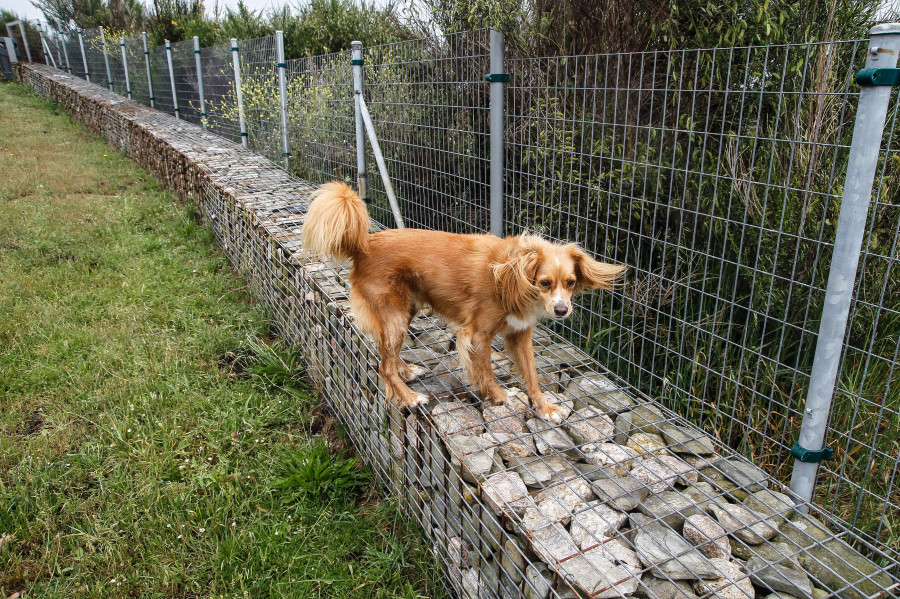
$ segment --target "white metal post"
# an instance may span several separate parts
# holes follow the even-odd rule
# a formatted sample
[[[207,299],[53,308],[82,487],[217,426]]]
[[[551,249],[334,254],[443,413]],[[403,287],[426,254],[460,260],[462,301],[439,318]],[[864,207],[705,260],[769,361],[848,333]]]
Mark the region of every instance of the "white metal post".
[[[388,173],[385,160],[382,153],[364,97],[361,95],[357,98],[361,114],[383,183],[390,204],[397,228],[405,228],[405,224]]]
[[[26,32],[23,21],[19,20],[18,24],[25,49],[26,55],[29,62],[32,62],[32,58],[28,41],[26,36]]]
[[[850,151],[825,299],[799,438],[791,453],[796,457],[790,487],[797,500],[804,503],[812,500],[819,462],[831,452],[823,446],[831,406],[836,389],[838,372],[874,182],[892,86],[877,84],[877,74],[870,69],[890,69],[895,67],[900,49],[900,23],[878,25],[872,28],[865,68],[857,77],[862,86]],[[870,75],[867,81],[864,75],[868,70]],[[807,506],[801,505],[799,509],[806,511]]]
[[[355,119],[358,193],[367,203],[371,201],[368,195],[367,173],[365,155],[365,128],[360,107],[360,100],[363,94],[364,79],[362,51],[362,45],[360,41],[352,41],[351,46],[351,59],[354,97]]]
[[[111,75],[111,70],[110,68],[108,51],[105,36],[104,29],[101,25],[100,32],[102,48],[107,76],[108,86],[111,92],[113,89],[113,83]]]
[[[201,53],[198,36],[193,37],[195,60],[197,74],[200,108],[201,124],[205,129],[207,126],[207,118],[205,106],[205,100],[203,78],[202,74]]]
[[[290,149],[288,131],[288,119],[286,95],[286,65],[284,52],[283,33],[281,30],[275,32],[276,38],[276,64],[278,75],[282,136],[282,155],[285,169],[289,171],[290,157],[291,154]]]
[[[80,28],[77,32],[79,44],[83,62],[85,74],[85,79],[90,83],[90,78],[89,67],[87,62],[85,50],[83,40],[82,30]]]
[[[241,141],[244,148],[248,148],[248,134],[246,127],[244,114],[239,61],[239,49],[236,38],[231,38],[231,47],[233,64],[235,88],[238,112],[239,124]]]
[[[122,58],[124,75],[125,79],[126,92],[128,99],[132,99],[132,95],[130,85],[130,80],[128,68],[126,48],[125,42],[124,38],[120,38],[120,46]]]
[[[39,33],[42,51],[43,51],[45,60],[45,64],[50,65],[52,58],[52,54],[46,41],[44,37],[43,29],[41,28],[40,23],[36,23],[36,27]],[[55,61],[53,65],[55,68]]]
[[[503,238],[504,226],[503,202],[504,190],[504,101],[505,82],[509,79],[504,66],[504,37],[502,33],[492,29],[490,33],[490,72],[486,77],[490,83],[490,113],[489,120],[490,142],[490,173],[489,177],[490,187],[490,229],[492,234]]]
[[[62,46],[65,59],[66,67],[67,71],[71,76],[72,71],[67,45],[67,37],[62,39]]]
[[[173,102],[173,112],[176,119],[180,119],[176,88],[174,80],[173,67],[172,60],[171,45],[169,40],[164,40],[165,46],[171,90]]]
[[[147,42],[147,36],[146,32],[142,32],[143,52],[144,52],[149,96],[150,106],[155,108],[155,100],[152,82],[150,59],[150,55]]]

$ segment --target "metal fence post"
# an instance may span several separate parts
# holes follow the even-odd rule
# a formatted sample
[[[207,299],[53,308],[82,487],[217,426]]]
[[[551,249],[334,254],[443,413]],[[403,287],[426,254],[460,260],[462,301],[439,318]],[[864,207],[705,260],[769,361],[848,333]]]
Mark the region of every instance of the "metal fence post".
[[[43,30],[40,25],[41,24],[37,22],[36,27],[38,31],[40,39],[42,51],[43,51],[45,60],[45,64],[50,65],[52,58],[52,54],[44,36]],[[56,66],[55,61],[53,64],[54,68]]]
[[[352,41],[351,46],[351,58],[354,98],[355,118],[358,190],[361,197],[368,202],[372,201],[368,197],[367,172],[365,157],[365,131],[363,119],[359,104],[363,93],[364,78],[363,69],[362,46],[361,41]]]
[[[490,33],[490,73],[485,76],[490,83],[490,118],[489,122],[490,140],[490,227],[491,233],[499,237],[503,237],[504,227],[503,201],[504,163],[504,85],[509,79],[509,75],[505,73],[504,64],[504,35],[500,32],[491,28]]]
[[[830,409],[837,386],[837,377],[873,186],[892,87],[878,83],[876,69],[895,68],[900,47],[900,23],[878,25],[872,28],[865,69],[857,74],[857,82],[862,85],[851,144],[831,264],[808,391],[799,438],[791,453],[795,458],[790,487],[798,500],[807,502],[812,499],[819,462],[830,457],[832,451],[823,445]]]
[[[145,58],[146,71],[147,75],[149,99],[151,107],[155,107],[155,99],[153,90],[151,70],[150,59],[150,55],[147,42],[147,36],[146,32],[142,32],[143,50]]]
[[[78,28],[77,34],[84,67],[85,74],[85,78],[89,83],[90,81],[89,66],[88,66],[83,40],[82,30]]]
[[[176,119],[180,119],[179,111],[176,88],[174,78],[172,59],[171,44],[169,40],[164,40],[167,60],[170,84],[173,102],[173,112]]]
[[[127,61],[127,56],[125,42],[124,38],[120,38],[120,46],[122,58],[124,75],[125,79],[126,93],[129,100],[132,99],[132,95],[130,85],[130,80]]]
[[[194,36],[193,41],[196,67],[198,84],[198,88],[200,107],[201,124],[205,129],[207,126],[207,118],[205,107],[205,100],[203,79],[202,75],[201,54],[198,36]]]
[[[289,171],[289,162],[291,153],[288,136],[288,121],[286,95],[286,65],[284,52],[283,31],[276,31],[276,66],[278,70],[278,77],[282,134],[282,153],[285,169]]]
[[[248,133],[246,129],[243,102],[239,61],[239,49],[236,38],[231,38],[231,46],[234,75],[236,97],[237,103],[240,133],[241,141],[244,148],[248,148]]]
[[[101,38],[102,48],[107,76],[108,86],[111,92],[113,90],[113,84],[109,62],[109,58],[107,46],[105,36],[104,29],[101,25],[100,30],[100,34]]]
[[[26,34],[26,30],[23,21],[19,19],[18,24],[22,38],[25,49],[26,55],[29,62],[32,62],[32,58],[29,45],[27,39]]]
[[[67,46],[68,38],[67,36],[62,39],[62,47],[65,59],[66,69],[69,75],[72,75],[72,70]]]

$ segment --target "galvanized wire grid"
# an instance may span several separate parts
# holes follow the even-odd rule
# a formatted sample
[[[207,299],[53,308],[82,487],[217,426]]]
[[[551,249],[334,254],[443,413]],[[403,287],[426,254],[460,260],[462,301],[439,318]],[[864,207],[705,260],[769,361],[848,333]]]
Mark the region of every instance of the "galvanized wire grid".
[[[600,258],[632,267],[626,285],[615,293],[583,296],[576,317],[556,329],[579,343],[618,374],[785,480],[793,462],[789,452],[797,436],[821,312],[857,96],[852,74],[863,65],[865,46],[856,41],[827,44],[511,60],[507,128],[507,233],[530,228],[554,239],[578,242]],[[823,465],[826,479],[838,474],[843,484],[822,486],[818,500],[873,541],[894,542],[880,535],[883,529],[900,530],[896,444],[897,413],[886,379],[873,382],[863,392],[858,375],[853,409],[838,395],[829,438],[842,441],[834,461]],[[869,374],[875,354],[866,350],[846,355],[842,385],[869,360]],[[882,254],[880,270],[872,257],[862,278],[879,291],[886,289],[887,263]],[[875,338],[870,320],[854,320],[849,335],[871,345]],[[893,371],[897,345],[894,337],[880,353],[884,376]],[[897,218],[892,211],[880,224],[880,234],[894,238]],[[865,488],[853,489],[847,479],[863,480]],[[881,307],[882,321],[896,313]],[[898,197],[884,187],[880,198]],[[897,186],[884,175],[881,186]]]
[[[194,51],[193,40],[190,39],[171,44],[173,72],[180,117],[196,124],[201,124],[201,109],[195,56]]]
[[[352,77],[349,52],[340,52],[320,56],[303,58],[288,61],[286,67],[289,133],[289,142],[292,149],[291,171],[306,180],[321,183],[337,179],[352,181],[356,180],[355,125]]]
[[[557,330],[606,364],[612,371],[784,479],[789,473],[789,448],[796,437],[821,307],[856,100],[852,74],[862,63],[862,45],[856,41],[830,44],[554,58],[514,58],[506,64],[513,77],[507,92],[506,233],[534,230],[554,239],[579,242],[600,257],[632,267],[629,283],[617,292],[585,296],[575,317]],[[372,48],[366,52],[366,95],[408,225],[464,232],[487,230],[487,74],[486,31]],[[898,457],[891,437],[900,426],[893,379],[898,358],[898,327],[897,274],[897,105],[895,96],[883,145],[882,159],[829,434],[838,455],[823,466],[817,502],[861,537],[855,540],[895,558],[898,523]],[[349,179],[354,171],[352,100],[339,97],[351,84],[344,54],[289,63],[293,167],[312,180]],[[274,37],[239,42],[252,145],[275,161],[281,158],[278,94],[274,66]],[[171,112],[171,95],[164,49],[155,50],[153,69],[157,107]],[[369,161],[375,217],[387,226],[392,222],[374,165]],[[84,34],[92,80],[105,85],[105,63],[86,40],[100,37],[98,31]],[[129,68],[135,99],[146,74],[141,51]],[[85,76],[77,36],[66,45],[74,75]],[[136,36],[126,41],[129,58],[141,42]]]
[[[275,162],[282,159],[280,112],[280,103],[275,66],[275,36],[269,36],[255,39],[239,41],[239,55],[245,116],[247,126],[249,146]]]
[[[82,78],[86,78],[85,63],[82,56],[77,34],[72,33],[63,38],[66,51],[69,57],[71,71],[72,75]]]
[[[108,87],[109,79],[104,58],[105,55],[103,42],[101,35],[100,28],[89,29],[83,30],[82,34],[88,71],[92,82]]]
[[[240,143],[240,131],[235,90],[235,80],[230,43],[206,47],[201,49],[201,61],[203,72],[205,97],[208,128],[219,135]]]
[[[171,115],[175,115],[175,104],[176,98],[172,92],[172,82],[169,71],[167,53],[164,45],[150,48],[151,74],[153,88],[156,108]]]
[[[406,226],[468,233],[489,231],[488,196],[488,85],[483,78],[489,71],[488,30],[479,30],[374,47],[364,48],[364,92]],[[369,182],[373,201],[373,217],[383,224],[393,226],[393,218],[373,159],[369,161]]]

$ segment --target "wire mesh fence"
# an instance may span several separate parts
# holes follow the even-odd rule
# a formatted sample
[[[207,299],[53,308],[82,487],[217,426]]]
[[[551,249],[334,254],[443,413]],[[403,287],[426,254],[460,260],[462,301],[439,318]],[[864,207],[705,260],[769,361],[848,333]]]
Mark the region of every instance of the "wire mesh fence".
[[[554,240],[578,242],[599,258],[631,266],[629,282],[618,291],[583,296],[572,320],[556,325],[554,330],[646,396],[658,400],[783,481],[790,475],[790,451],[802,419],[859,93],[853,77],[866,56],[866,40],[835,43],[563,57],[514,56],[507,60],[505,209],[506,234],[534,231]],[[900,533],[900,494],[897,432],[900,428],[896,375],[900,342],[898,259],[898,102],[893,94],[828,436],[836,457],[822,465],[816,502],[872,548],[896,557]],[[365,49],[365,94],[408,225],[463,233],[488,231],[488,32],[475,31]],[[287,61],[291,169],[308,181],[352,180],[356,173],[352,79],[347,52]],[[243,98],[250,147],[279,163],[282,153],[274,36],[238,42]],[[201,50],[209,127],[234,141],[240,137],[229,44]],[[198,118],[193,47],[173,44],[173,77],[182,114]],[[171,113],[174,107],[165,50],[151,49],[151,75],[158,108]],[[134,98],[146,102],[149,97],[139,36],[125,39]],[[393,223],[380,180],[370,173],[373,217],[386,227]],[[69,38],[67,47],[74,75],[85,76],[78,42]],[[106,69],[91,43],[85,42],[89,70]]]

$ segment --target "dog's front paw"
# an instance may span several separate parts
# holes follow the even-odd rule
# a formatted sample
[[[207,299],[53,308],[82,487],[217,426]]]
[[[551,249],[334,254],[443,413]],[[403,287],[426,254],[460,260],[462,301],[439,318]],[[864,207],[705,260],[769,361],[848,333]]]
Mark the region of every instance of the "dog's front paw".
[[[426,373],[427,371],[424,367],[414,364],[409,364],[403,377],[406,382],[410,382],[415,380]]]
[[[559,406],[548,404],[547,406],[538,410],[538,415],[545,420],[554,424],[560,424],[563,419],[563,411]]]

